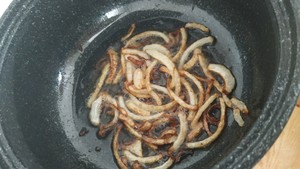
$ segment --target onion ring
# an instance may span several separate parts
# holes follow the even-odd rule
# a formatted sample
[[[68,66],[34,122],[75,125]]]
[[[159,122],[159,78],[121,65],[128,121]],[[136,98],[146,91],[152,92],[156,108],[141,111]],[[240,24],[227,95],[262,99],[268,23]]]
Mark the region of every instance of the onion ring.
[[[114,135],[113,142],[113,151],[114,157],[115,157],[119,167],[122,169],[128,169],[127,165],[125,165],[121,159],[121,158],[118,152],[118,141],[120,133],[122,129],[122,126],[118,126],[116,131]]]
[[[191,22],[192,23],[187,23],[185,26],[185,28],[194,29],[198,29],[206,33],[210,32],[209,31],[209,29],[204,25],[199,23]]]
[[[103,69],[102,72],[101,76],[99,78],[96,86],[95,89],[91,95],[90,95],[86,104],[88,108],[91,108],[92,104],[97,98],[107,76],[109,71],[109,64],[106,64]]]
[[[185,28],[180,28],[181,38],[181,45],[178,52],[177,53],[172,59],[173,62],[176,62],[181,56],[182,58],[182,54],[183,54],[185,49],[186,49],[187,38],[187,34]]]
[[[179,119],[180,123],[180,130],[177,138],[176,141],[174,141],[173,145],[167,150],[170,152],[176,152],[178,150],[185,140],[187,134],[188,128],[188,123],[186,118],[186,114],[182,111],[181,110],[178,114]]]
[[[183,69],[186,70],[188,70],[194,67],[195,63],[196,64],[198,60],[198,55],[203,52],[198,48],[197,47],[194,51],[192,56],[190,60],[183,65]]]
[[[129,29],[127,34],[123,37],[121,39],[122,42],[128,39],[133,33],[136,27],[135,24],[131,24],[130,28]]]
[[[209,137],[203,140],[195,142],[190,142],[186,143],[186,147],[189,148],[201,148],[206,147],[212,143],[221,133],[224,127],[225,123],[225,112],[226,107],[223,99],[221,98],[219,98],[221,109],[221,113],[220,122],[219,122],[217,130]]]
[[[125,47],[127,47],[131,45],[137,41],[138,40],[143,39],[149,37],[159,37],[163,39],[166,43],[169,43],[170,39],[169,40],[168,36],[161,32],[157,31],[146,31],[142,33],[141,33],[137,35],[136,35],[130,39],[126,42]]]
[[[179,69],[182,69],[184,64],[188,57],[191,52],[197,48],[198,48],[206,44],[212,44],[214,40],[213,37],[209,36],[204,38],[203,38],[199,40],[198,40],[188,47],[183,53],[180,59],[178,66]]]
[[[129,151],[125,150],[124,149],[124,153],[123,151],[125,157],[130,161],[137,161],[144,164],[149,164],[154,163],[162,159],[163,157],[163,155],[161,154],[156,155],[152,156],[144,157],[140,157],[136,156]]]
[[[169,57],[170,58],[172,57],[170,51],[166,48],[160,44],[149,44],[151,45],[147,45],[143,47],[143,51],[150,50],[156,50],[161,53]]]

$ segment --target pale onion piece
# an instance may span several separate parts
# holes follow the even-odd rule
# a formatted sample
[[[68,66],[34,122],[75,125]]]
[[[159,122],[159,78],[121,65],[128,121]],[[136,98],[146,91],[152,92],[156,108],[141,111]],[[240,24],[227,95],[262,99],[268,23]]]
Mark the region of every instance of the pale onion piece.
[[[114,81],[113,79],[112,84],[116,84],[119,83],[123,75],[123,72],[121,68],[116,75]]]
[[[213,37],[209,36],[198,40],[188,47],[183,53],[180,59],[178,66],[179,69],[182,69],[184,64],[186,61],[191,52],[197,48],[198,48],[206,44],[210,44],[213,43],[214,40]]]
[[[175,62],[181,57],[184,52],[184,51],[186,48],[187,38],[187,34],[185,28],[180,28],[181,38],[181,45],[178,51],[174,57],[172,59],[173,62]]]
[[[242,127],[244,126],[244,121],[241,116],[240,111],[238,108],[234,108],[233,111],[233,116],[235,120],[241,128]]]
[[[138,107],[140,106],[135,105],[133,102],[129,101],[128,100],[125,104],[128,108],[128,109],[132,111],[136,114],[144,116],[149,116],[151,113],[148,111],[144,110],[140,108]]]
[[[199,98],[198,99],[199,103],[198,101],[198,106],[202,106],[205,98],[203,97],[205,97],[204,93],[205,95],[204,89],[202,84],[195,76],[184,70],[180,70],[179,73],[184,76],[191,80],[196,86],[198,89]],[[188,119],[192,118],[194,117],[190,117],[190,118],[188,116]]]
[[[134,87],[135,86],[129,85],[126,81],[124,84],[125,90],[129,91],[128,92],[136,97],[141,98],[150,98],[151,96],[148,91],[147,89],[143,89],[139,90]]]
[[[124,150],[124,152],[123,152],[125,157],[130,161],[133,162],[133,161],[137,161],[144,164],[151,164],[156,162],[162,159],[163,157],[163,155],[161,154],[156,155],[152,156],[144,157],[139,157],[131,153],[130,151]]]
[[[127,146],[126,147],[125,149],[136,155],[140,157],[143,157],[142,142],[140,139],[136,139],[133,143]]]
[[[158,90],[157,91],[168,95],[168,91],[166,87],[160,86],[155,84],[151,84],[152,89]]]
[[[201,52],[202,51],[198,48],[197,47],[194,51],[192,56],[190,60],[183,65],[183,69],[186,70],[188,70],[194,67],[194,66],[198,61],[198,56]]]
[[[152,57],[157,60],[168,68],[171,73],[172,77],[171,88],[173,88],[176,84],[176,93],[178,93],[181,91],[178,91],[180,87],[180,81],[179,74],[176,68],[175,69],[175,64],[165,55],[155,50],[146,50],[146,54],[147,53]],[[179,87],[178,85],[179,83]]]
[[[126,127],[126,128],[130,134],[131,134],[138,139],[142,139],[143,136],[137,131],[128,124],[129,123],[124,122],[124,124]]]
[[[241,101],[236,98],[232,97],[234,98],[231,98],[231,101],[234,106],[235,107],[239,109],[242,113],[248,113],[249,112],[247,107],[244,102]]]
[[[166,162],[159,166],[152,168],[149,169],[167,169],[171,167],[173,165],[174,161],[172,158],[169,158]]]
[[[197,127],[195,127],[191,130],[189,132],[186,138],[186,141],[189,142],[193,140],[193,139],[199,135],[202,130],[203,126],[203,124],[204,123],[200,122],[195,126]]]
[[[198,110],[193,120],[192,119],[191,127],[192,129],[195,128],[199,120],[202,115],[202,114],[209,106],[218,96],[218,94],[216,93],[212,95],[206,100],[206,101]]]
[[[181,111],[178,114],[180,125],[180,130],[176,140],[175,141],[172,145],[168,150],[170,152],[176,152],[178,150],[185,140],[187,134],[188,128],[188,123],[187,121],[185,112]]]
[[[224,82],[224,89],[223,89],[226,94],[232,93],[231,92],[235,86],[235,79],[233,75],[230,70],[223,65],[219,64],[209,64],[208,66],[208,70],[217,74],[221,77],[222,77],[222,78]]]
[[[95,126],[99,126],[101,122],[100,119],[102,104],[103,101],[102,96],[98,97],[92,104],[92,105],[89,115],[89,119],[92,125]]]
[[[154,91],[150,91],[149,93],[152,97],[154,101],[155,101],[158,106],[161,106],[162,105],[162,101],[159,95]]]
[[[102,72],[101,76],[99,78],[96,86],[95,89],[91,95],[90,95],[86,104],[88,108],[91,108],[92,104],[97,98],[102,87],[109,72],[109,64],[106,64],[103,69]]]
[[[197,105],[192,105],[187,103],[183,100],[177,95],[168,87],[167,87],[170,97],[174,99],[177,103],[183,107],[188,109],[191,110],[196,110],[198,108]]]
[[[108,84],[112,83],[112,82],[117,71],[118,63],[119,61],[118,54],[114,49],[110,48],[107,51],[110,61],[110,69],[107,81]]]
[[[209,29],[204,25],[199,23],[191,22],[192,23],[187,23],[185,26],[185,28],[192,29],[198,29],[206,33],[210,32],[209,31]]]
[[[136,35],[130,39],[126,42],[125,47],[127,47],[131,45],[137,41],[138,40],[143,39],[149,37],[159,37],[163,39],[166,43],[169,43],[170,40],[168,36],[161,32],[157,31],[146,31],[141,33],[137,35]]]
[[[145,111],[156,112],[160,112],[168,110],[174,107],[177,103],[176,101],[172,101],[164,105],[150,105],[140,101],[135,97],[131,95],[130,94],[130,99],[131,101],[142,109],[147,110]]]
[[[136,55],[146,60],[149,60],[150,58],[150,56],[146,53],[143,51],[138,50],[136,49],[122,48],[121,51],[122,54],[125,54]]]
[[[138,89],[142,89],[145,82],[144,81],[144,76],[143,71],[139,68],[135,70],[133,76],[133,82],[134,86]]]
[[[150,50],[156,50],[165,55],[169,57],[170,58],[171,58],[171,54],[169,50],[165,47],[160,44],[149,44],[151,45],[147,45],[143,47],[143,51]]]
[[[145,75],[146,73],[145,81],[145,85],[148,91],[148,92],[152,91],[151,82],[150,83],[151,73],[152,71],[156,65],[158,61],[156,60],[154,61],[150,64],[146,70]]]
[[[226,94],[223,93],[222,95],[222,99],[223,98],[225,103],[228,107],[232,108],[233,106],[231,101]]]
[[[221,133],[225,125],[225,115],[226,107],[223,99],[221,98],[219,98],[220,105],[221,109],[220,121],[216,130],[212,135],[207,138],[203,140],[194,142],[190,142],[186,143],[186,147],[189,148],[201,148],[205,147],[209,145],[215,140],[216,140]]]
[[[118,126],[113,138],[113,151],[114,157],[115,157],[119,167],[122,169],[128,169],[127,165],[125,165],[122,161],[118,151],[118,147],[119,149],[118,144],[119,136],[122,129],[122,127],[120,126]]]
[[[135,24],[131,24],[130,28],[129,29],[127,34],[123,37],[121,39],[122,42],[128,39],[133,33],[136,27]]]
[[[155,145],[161,145],[170,144],[176,141],[177,137],[178,136],[173,136],[168,138],[162,139],[164,138],[152,138],[147,136],[143,136],[142,139],[147,142]]]
[[[175,94],[178,95],[179,95],[181,91],[181,87],[180,76],[178,70],[175,68],[173,71],[173,78],[170,85],[171,88],[175,87]]]
[[[196,95],[189,82],[182,77],[181,80],[181,81],[183,85],[186,89],[189,97],[190,103],[190,105],[198,105],[198,100]],[[189,110],[188,116],[193,117],[195,116],[196,111],[194,110]],[[201,95],[200,93],[199,95]],[[191,121],[190,119],[189,121]]]
[[[128,83],[132,83],[133,79],[133,74],[135,70],[135,69],[132,63],[128,61],[126,63],[126,79]]]
[[[161,112],[156,114],[150,115],[150,113],[146,111],[145,111],[142,109],[137,110],[137,109],[138,108],[134,109],[138,111],[135,111],[140,113],[142,112],[145,114],[141,115],[138,115],[133,113],[129,110],[127,109],[131,107],[131,108],[133,108],[129,105],[134,104],[127,101],[125,105],[124,98],[121,96],[118,97],[119,105],[119,106],[125,110],[127,114],[127,116],[134,120],[138,121],[142,121],[153,120],[157,119],[164,115],[164,112]],[[126,106],[127,104],[128,108]]]
[[[126,72],[126,62],[125,55],[123,54],[121,54],[121,65],[122,73],[125,74]]]

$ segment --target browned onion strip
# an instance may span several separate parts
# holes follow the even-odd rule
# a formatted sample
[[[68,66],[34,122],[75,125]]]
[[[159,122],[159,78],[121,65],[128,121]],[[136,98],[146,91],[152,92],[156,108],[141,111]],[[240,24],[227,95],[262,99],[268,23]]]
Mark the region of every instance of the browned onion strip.
[[[159,118],[164,115],[164,112],[157,113],[152,115],[148,114],[138,115],[133,113],[129,110],[128,110],[126,106],[131,104],[130,102],[126,102],[126,105],[125,104],[124,100],[122,96],[119,96],[118,100],[119,102],[119,106],[125,110],[127,114],[126,115],[132,119],[137,121],[141,121],[154,120]],[[138,110],[135,112],[139,112],[140,113],[144,111],[142,110]],[[129,108],[131,106],[127,107]]]
[[[173,62],[177,62],[177,60],[181,57],[183,53],[186,48],[187,38],[187,34],[185,28],[180,28],[181,38],[181,45],[178,52],[177,53],[172,59]]]
[[[156,155],[152,156],[144,157],[139,157],[131,153],[130,151],[124,150],[124,152],[123,152],[125,157],[130,161],[137,161],[144,164],[151,164],[156,162],[162,159],[163,157],[163,155],[161,154]]]
[[[178,114],[180,125],[180,130],[178,136],[176,140],[173,144],[168,150],[170,152],[176,152],[178,150],[185,140],[187,134],[188,128],[188,123],[186,118],[186,114],[182,111],[181,110]]]
[[[197,97],[189,82],[183,78],[181,78],[181,81],[183,85],[186,89],[189,97],[190,103],[190,105],[196,105],[197,107],[198,102],[197,104],[198,100]],[[194,110],[189,110],[189,116],[191,116],[195,115],[196,111]],[[191,114],[193,115],[190,115]]]
[[[191,110],[197,110],[198,106],[197,108],[197,105],[192,105],[187,103],[183,100],[170,89],[170,86],[169,88],[167,84],[167,87],[170,97],[174,99],[177,103],[183,107],[188,109]]]
[[[143,47],[143,51],[150,50],[156,50],[165,55],[169,57],[170,58],[171,58],[171,54],[169,50],[165,47],[160,44],[149,44],[151,45],[147,45]]]
[[[124,111],[126,110],[121,109],[120,112],[123,113],[119,115],[119,119],[124,123],[128,124],[130,126],[134,127],[135,125],[134,120],[133,122],[132,118],[128,118],[127,115],[128,112],[125,113]]]
[[[125,59],[129,61],[134,64],[134,65],[138,67],[142,67],[145,63],[145,60],[144,59],[140,59],[140,58],[134,55],[130,55],[126,54],[125,57]]]
[[[144,116],[149,116],[151,113],[148,111],[144,111],[146,110],[141,109],[136,105],[133,103],[129,101],[128,100],[125,104],[128,108],[129,109],[137,114]]]
[[[136,89],[135,87],[131,85],[126,82],[125,81],[124,86],[127,92],[129,93],[136,97],[141,98],[150,98],[151,96],[148,91],[149,90],[143,89],[139,89],[141,90]]]
[[[175,69],[175,64],[165,55],[155,50],[146,50],[146,54],[147,52],[149,55],[155,59],[156,59],[163,64],[168,68],[172,76],[171,86],[170,86],[171,88],[175,87],[175,93],[178,94],[179,94],[181,86],[179,74],[176,68]]]
[[[116,75],[114,80],[113,80],[112,84],[116,84],[119,83],[123,75],[123,73],[122,68],[121,68]]]
[[[92,104],[97,98],[101,89],[108,74],[109,70],[109,64],[106,64],[103,69],[102,72],[101,76],[99,78],[96,86],[95,89],[91,95],[90,95],[86,104],[88,108],[91,108]]]
[[[130,28],[129,29],[127,34],[123,37],[121,39],[122,42],[128,39],[133,33],[136,27],[135,24],[131,24]]]
[[[191,22],[192,23],[187,23],[185,26],[185,28],[194,29],[198,29],[206,33],[210,32],[209,31],[209,29],[204,25],[199,23]]]
[[[140,131],[144,132],[150,130],[152,126],[152,123],[148,121],[146,121],[137,129]]]
[[[223,79],[224,83],[223,90],[220,92],[225,92],[227,94],[231,93],[231,92],[235,86],[235,79],[230,70],[223,65],[219,64],[209,64],[208,66],[208,70],[217,74]]]
[[[177,138],[178,137],[174,136],[167,138],[161,139],[163,138],[152,138],[147,136],[143,136],[142,139],[147,142],[155,145],[161,145],[170,144],[174,142],[174,140],[175,142]]]
[[[137,161],[134,161],[132,164],[132,169],[143,169],[142,165]]]
[[[149,105],[145,103],[140,101],[135,97],[131,95],[130,94],[130,99],[131,101],[142,109],[147,110],[145,111],[156,112],[160,112],[168,110],[174,107],[177,103],[178,102],[174,101],[168,103],[164,105]]]
[[[191,45],[185,50],[180,59],[178,66],[179,69],[182,69],[184,64],[186,61],[191,52],[197,48],[198,48],[206,44],[210,44],[213,43],[214,40],[213,37],[209,36],[204,38],[203,38],[199,40],[198,40]]]
[[[240,111],[238,108],[234,108],[233,111],[233,115],[235,120],[241,128],[242,127],[244,126],[244,121],[241,116]]]
[[[200,123],[196,124],[196,128],[195,126],[192,130],[191,129],[187,136],[186,141],[189,142],[193,140],[193,139],[199,135],[202,130],[203,127],[203,123],[202,122],[198,122]]]
[[[123,54],[121,54],[121,65],[122,73],[125,74],[126,72],[126,62],[125,55]]]
[[[218,125],[217,130],[209,137],[203,140],[195,142],[190,142],[186,143],[186,147],[189,148],[202,148],[207,146],[211,144],[221,133],[224,127],[225,123],[225,115],[226,107],[223,99],[221,98],[219,98],[219,100],[221,108],[221,112],[220,121]]]
[[[124,125],[125,125],[127,130],[129,130],[127,131],[138,139],[142,139],[142,135],[133,128],[128,124],[125,122],[124,121]]]
[[[138,89],[142,89],[145,83],[144,79],[144,75],[142,70],[138,68],[138,69],[135,70],[133,76],[133,82],[134,86]]]
[[[192,129],[195,128],[202,114],[209,106],[218,96],[218,94],[216,93],[212,95],[206,100],[206,101],[198,110],[193,120],[192,119],[191,127]]]
[[[148,54],[142,51],[136,49],[122,48],[121,53],[123,54],[136,55],[146,60],[149,60],[150,58]]]
[[[188,70],[194,67],[194,66],[198,61],[198,56],[202,51],[198,48],[197,47],[194,51],[192,56],[190,60],[183,65],[183,69],[186,70]]]
[[[172,135],[176,135],[177,133],[176,128],[170,128],[165,130],[160,134],[159,138],[164,138],[165,136]]]
[[[127,109],[127,107],[138,114],[144,116],[149,116],[150,114],[150,112],[143,110],[141,110],[131,106],[129,106],[130,104],[131,103],[125,104],[124,98],[121,96],[119,96],[118,99],[119,107],[123,108],[127,113],[130,113],[130,110]]]
[[[198,105],[199,107],[203,105],[205,97],[204,93],[204,89],[202,83],[199,81],[198,81],[196,77],[188,72],[183,70],[182,70],[178,72],[180,73],[180,74],[188,78],[195,84],[198,89],[199,93],[198,93],[199,95],[198,102],[199,100]],[[192,114],[190,115],[189,113],[188,119],[189,121],[193,119],[194,117],[194,115]]]
[[[128,61],[126,63],[126,79],[128,83],[132,83],[133,79],[133,74],[135,70],[135,69],[132,63]]]
[[[109,76],[108,74],[107,82],[108,84],[112,83],[112,82],[114,79],[114,77],[117,71],[118,61],[118,54],[114,49],[110,48],[107,51],[110,61],[110,67]]]
[[[154,68],[156,65],[158,61],[156,60],[154,61],[150,64],[146,70],[145,84],[148,91],[148,92],[152,91],[151,83],[150,81],[151,77],[151,73]]]
[[[154,91],[150,91],[150,94],[155,102],[156,102],[157,105],[160,106],[162,105],[162,101],[158,94]]]
[[[116,131],[114,135],[113,142],[113,153],[115,157],[119,167],[122,169],[128,169],[127,165],[123,163],[120,156],[118,150],[119,146],[118,139],[119,141],[119,136],[122,129],[122,126],[118,126]]]
[[[138,157],[143,157],[142,142],[141,140],[137,139],[133,142],[133,143],[125,147],[125,149],[129,151],[135,155],[140,156]]]
[[[172,158],[169,158],[166,162],[159,166],[152,168],[149,169],[167,169],[173,165],[174,161]]]
[[[165,87],[153,84],[151,84],[152,89],[158,90],[157,91],[168,95],[168,91],[166,87],[165,89]]]
[[[119,119],[119,112],[118,110],[114,108],[114,117],[111,121],[106,124],[101,124],[99,128],[99,132],[98,132],[100,136],[104,137],[108,131],[112,130],[113,129],[113,125],[114,127],[117,123]]]
[[[136,35],[130,39],[126,42],[125,47],[127,47],[131,45],[137,41],[138,40],[143,39],[149,37],[159,37],[163,39],[166,43],[169,43],[170,40],[169,40],[168,36],[161,32],[157,31],[146,31],[142,33],[141,33],[137,35]]]
[[[231,101],[234,107],[238,108],[241,112],[242,110],[242,113],[248,113],[248,109],[244,102],[241,101],[234,97],[230,99],[232,100]]]

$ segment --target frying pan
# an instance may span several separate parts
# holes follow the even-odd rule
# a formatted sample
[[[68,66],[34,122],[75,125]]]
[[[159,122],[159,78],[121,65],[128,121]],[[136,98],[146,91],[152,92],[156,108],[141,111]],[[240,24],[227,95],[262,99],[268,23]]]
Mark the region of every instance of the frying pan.
[[[137,23],[139,31],[152,29],[159,30],[174,29],[180,26],[185,22],[193,21],[203,23],[211,29],[211,34],[216,37],[217,43],[207,49],[210,59],[230,67],[237,79],[237,86],[234,94],[246,102],[250,110],[250,115],[244,117],[246,125],[241,128],[233,121],[232,114],[228,113],[226,127],[221,136],[210,146],[204,149],[196,150],[193,155],[185,159],[173,168],[251,168],[262,156],[272,144],[279,134],[289,117],[299,92],[300,70],[299,52],[300,40],[300,2],[296,0],[275,1],[271,0],[254,0],[250,1],[232,0],[188,0],[184,1],[176,0],[120,0],[108,1],[91,0],[87,1],[75,0],[15,0],[0,20],[0,160],[1,168],[13,168],[48,169],[117,168],[112,155],[111,146],[111,135],[101,140],[96,137],[96,128],[91,127],[87,118],[87,111],[84,106],[85,100],[92,89],[98,73],[96,68],[97,62],[103,56],[107,47],[125,34],[130,24]],[[86,127],[90,132],[85,136],[80,138],[78,134],[82,127]],[[101,148],[100,152],[94,150],[97,146]]]

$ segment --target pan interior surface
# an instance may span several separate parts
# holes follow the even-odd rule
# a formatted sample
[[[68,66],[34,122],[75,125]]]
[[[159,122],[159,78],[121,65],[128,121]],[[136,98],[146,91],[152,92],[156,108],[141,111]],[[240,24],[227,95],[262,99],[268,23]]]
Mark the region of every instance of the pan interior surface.
[[[230,110],[227,114],[226,126],[221,136],[209,147],[195,151],[193,155],[186,158],[172,168],[215,168],[232,165],[238,154],[232,155],[234,151],[241,151],[247,148],[242,142],[251,144],[251,140],[245,140],[253,127],[259,127],[261,117],[271,116],[273,112],[263,111],[269,108],[268,100],[272,94],[277,77],[279,66],[282,59],[279,50],[280,36],[275,14],[271,4],[266,1],[255,0],[250,2],[237,0],[185,1],[149,1],[145,0],[133,1],[93,1],[83,2],[78,0],[58,1],[40,1],[36,0],[26,3],[25,15],[22,19],[22,26],[18,27],[10,42],[1,72],[0,81],[1,95],[6,96],[0,107],[6,106],[1,111],[1,129],[11,150],[18,161],[8,167],[17,168],[22,165],[28,168],[41,168],[50,169],[57,168],[74,169],[91,168],[117,168],[112,152],[111,146],[112,134],[103,140],[96,137],[97,128],[92,127],[88,120],[88,110],[84,105],[99,75],[98,65],[100,60],[105,57],[106,49],[111,45],[116,43],[125,34],[132,23],[136,23],[138,32],[149,30],[170,31],[180,28],[187,22],[198,22],[207,26],[217,41],[214,45],[205,48],[209,59],[213,62],[224,64],[231,69],[237,80],[237,86],[233,94],[245,102],[251,113],[247,116],[242,116],[245,120],[245,126],[240,128],[234,120]],[[86,127],[90,132],[82,138],[78,134],[82,127]],[[101,147],[101,152],[95,151],[95,147]],[[251,166],[255,163],[257,159],[252,159]],[[239,155],[248,158],[243,153]],[[238,168],[242,166],[233,165]]]

